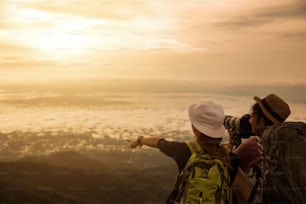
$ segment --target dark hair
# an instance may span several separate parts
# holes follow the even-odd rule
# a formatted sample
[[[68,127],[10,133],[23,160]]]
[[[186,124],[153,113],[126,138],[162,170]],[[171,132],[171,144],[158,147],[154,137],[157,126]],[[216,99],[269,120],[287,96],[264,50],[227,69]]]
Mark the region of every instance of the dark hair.
[[[228,151],[222,146],[220,144],[222,138],[212,138],[202,133],[197,137],[197,141],[200,145],[203,150],[207,152],[213,157],[221,160],[227,167],[231,167],[229,155]]]
[[[251,110],[251,114],[257,116],[257,121],[255,122],[259,122],[262,118],[264,121],[264,125],[266,126],[270,126],[274,124],[272,121],[265,116],[260,107],[258,104],[259,103],[255,103],[252,107]]]

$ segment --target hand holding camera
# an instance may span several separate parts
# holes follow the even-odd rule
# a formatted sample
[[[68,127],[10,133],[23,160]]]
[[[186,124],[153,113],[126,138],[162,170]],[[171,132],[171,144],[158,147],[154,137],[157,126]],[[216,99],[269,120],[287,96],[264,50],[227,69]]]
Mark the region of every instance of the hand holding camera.
[[[231,142],[233,146],[238,147],[241,143],[241,138],[249,138],[252,134],[252,130],[249,120],[251,116],[248,114],[246,114],[239,118],[228,115],[226,115],[224,121],[224,125],[228,132],[231,139]]]

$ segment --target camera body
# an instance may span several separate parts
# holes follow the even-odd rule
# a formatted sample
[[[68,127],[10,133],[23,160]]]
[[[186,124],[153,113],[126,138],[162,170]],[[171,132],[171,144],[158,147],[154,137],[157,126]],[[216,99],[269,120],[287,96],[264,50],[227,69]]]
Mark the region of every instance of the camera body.
[[[241,118],[235,117],[228,115],[225,116],[224,123],[225,128],[227,129],[231,138],[231,141],[233,145],[237,147],[238,146],[241,144],[241,139],[250,137],[252,134],[252,130],[251,125],[249,122],[250,116],[251,118],[250,114],[244,114]]]

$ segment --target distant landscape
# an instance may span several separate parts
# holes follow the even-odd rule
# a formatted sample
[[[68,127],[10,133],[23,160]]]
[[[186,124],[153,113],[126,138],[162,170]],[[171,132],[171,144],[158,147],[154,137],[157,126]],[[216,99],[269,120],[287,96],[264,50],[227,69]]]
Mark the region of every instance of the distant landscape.
[[[55,91],[64,93],[87,92],[97,91],[104,92],[145,92],[168,93],[207,93],[228,95],[239,96],[244,95],[248,96],[259,95],[264,95],[273,92],[287,97],[291,99],[298,99],[306,101],[306,84],[289,82],[267,83],[256,84],[252,83],[236,83],[230,79],[226,80],[195,80],[181,79],[183,80],[175,79],[146,79],[102,78],[91,78],[93,79],[71,80],[21,82],[0,82],[1,87],[0,89],[15,91]]]
[[[158,150],[145,147],[134,150],[129,149],[129,141],[140,135],[157,136],[177,141],[191,140],[193,137],[187,112],[188,106],[201,100],[212,100],[223,105],[226,114],[239,117],[248,112],[250,107],[254,102],[252,98],[255,94],[262,97],[271,92],[277,93],[286,99],[290,104],[292,112],[290,120],[306,121],[306,88],[300,85],[254,86],[232,86],[225,84],[207,83],[164,80],[157,80],[97,80],[79,82],[73,81],[50,83],[2,84],[0,90],[0,203],[7,204],[14,203],[82,203],[86,204],[123,203],[146,203],[150,204],[164,203],[174,184],[178,172],[174,161],[164,155]]]

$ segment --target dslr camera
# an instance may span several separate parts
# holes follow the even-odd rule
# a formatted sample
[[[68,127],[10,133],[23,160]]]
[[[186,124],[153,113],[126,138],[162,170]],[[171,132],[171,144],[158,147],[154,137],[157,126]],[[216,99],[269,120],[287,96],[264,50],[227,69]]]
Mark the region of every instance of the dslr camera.
[[[224,121],[224,125],[227,130],[229,133],[231,140],[232,144],[237,147],[238,146],[241,144],[241,139],[250,137],[252,134],[252,130],[251,126],[249,122],[250,116],[251,118],[250,114],[244,114],[241,118],[235,117],[228,115],[226,115]]]

